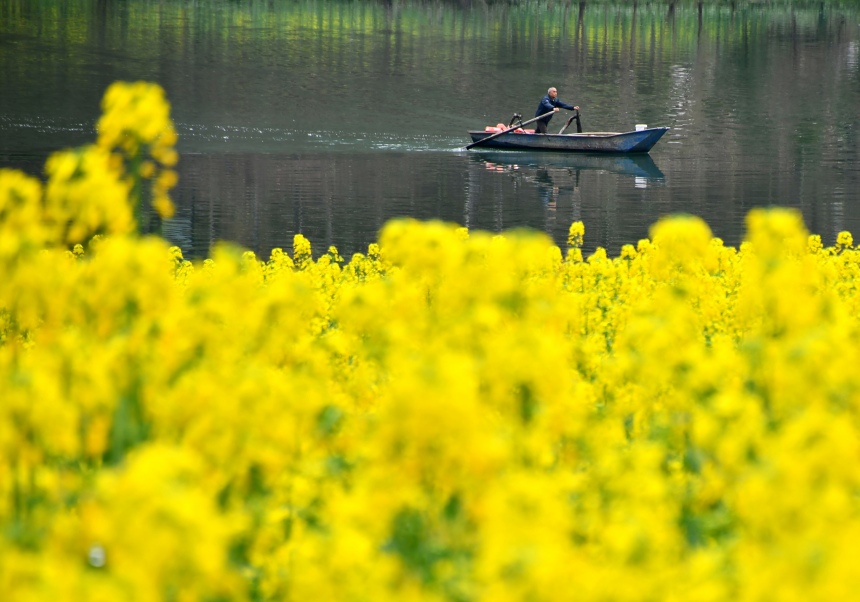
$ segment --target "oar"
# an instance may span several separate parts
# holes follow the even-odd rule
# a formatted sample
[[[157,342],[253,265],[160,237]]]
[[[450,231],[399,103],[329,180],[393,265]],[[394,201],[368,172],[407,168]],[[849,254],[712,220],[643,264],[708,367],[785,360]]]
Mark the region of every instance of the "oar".
[[[566,123],[558,133],[562,135],[575,119],[577,123],[577,133],[582,133],[582,129],[580,119],[579,111],[577,110],[574,115],[570,117]]]
[[[551,111],[542,115],[508,128],[500,132],[495,133],[487,137],[470,144],[465,147],[467,150],[473,147],[486,142],[521,127],[553,114],[555,111]]]

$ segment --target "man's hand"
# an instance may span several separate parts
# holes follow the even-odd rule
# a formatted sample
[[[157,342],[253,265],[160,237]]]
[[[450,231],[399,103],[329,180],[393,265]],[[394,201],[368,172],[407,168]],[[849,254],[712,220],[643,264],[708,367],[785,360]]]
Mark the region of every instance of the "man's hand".
[[[578,106],[574,106],[574,110],[578,110],[577,111],[581,108]]]
[[[558,107],[554,107],[553,111],[556,112],[558,112],[560,109]]]

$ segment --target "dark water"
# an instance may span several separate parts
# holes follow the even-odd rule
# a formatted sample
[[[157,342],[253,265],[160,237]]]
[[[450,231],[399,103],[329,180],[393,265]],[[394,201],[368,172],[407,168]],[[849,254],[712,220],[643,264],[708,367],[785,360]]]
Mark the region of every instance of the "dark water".
[[[0,0],[0,167],[15,166],[36,174],[50,151],[92,141],[102,93],[113,80],[158,81],[167,90],[180,138],[180,182],[175,192],[178,216],[165,225],[165,234],[192,256],[204,256],[215,240],[233,240],[266,256],[273,246],[289,248],[296,231],[307,235],[317,252],[334,243],[344,255],[365,250],[386,220],[398,216],[441,219],[492,231],[524,226],[545,230],[562,244],[571,220],[585,221],[587,250],[603,245],[614,255],[621,245],[647,236],[649,226],[663,215],[681,212],[699,214],[728,245],[741,242],[746,212],[756,206],[779,205],[800,208],[809,228],[831,244],[841,229],[860,235],[860,11],[856,2],[543,2],[499,3],[240,0]],[[467,130],[507,121],[515,111],[530,117],[548,86],[558,86],[561,100],[581,106],[584,130],[627,131],[639,123],[672,128],[647,157],[628,158],[466,151]],[[551,123],[551,132],[562,126],[564,112]]]

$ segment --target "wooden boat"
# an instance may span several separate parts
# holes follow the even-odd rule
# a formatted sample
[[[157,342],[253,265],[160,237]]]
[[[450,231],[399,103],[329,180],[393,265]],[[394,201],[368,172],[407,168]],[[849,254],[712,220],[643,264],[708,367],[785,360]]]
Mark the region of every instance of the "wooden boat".
[[[535,134],[533,130],[525,130],[521,128],[507,132],[497,127],[488,127],[483,131],[469,131],[473,143],[485,148],[527,150],[534,151],[539,150],[586,153],[647,153],[670,128],[666,127],[649,128],[621,133],[611,132],[588,132],[568,134]],[[492,136],[492,140],[482,141]]]

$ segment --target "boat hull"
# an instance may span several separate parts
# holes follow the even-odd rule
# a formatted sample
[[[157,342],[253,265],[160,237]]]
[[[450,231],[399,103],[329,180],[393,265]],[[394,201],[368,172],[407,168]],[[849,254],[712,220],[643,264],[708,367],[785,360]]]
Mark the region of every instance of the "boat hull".
[[[668,130],[668,126],[621,133],[542,134],[518,133],[513,132],[500,135],[474,148],[494,148],[532,150],[541,150],[565,152],[610,153],[647,153]],[[494,132],[478,131],[469,131],[473,143],[478,142],[488,137],[493,136]]]

